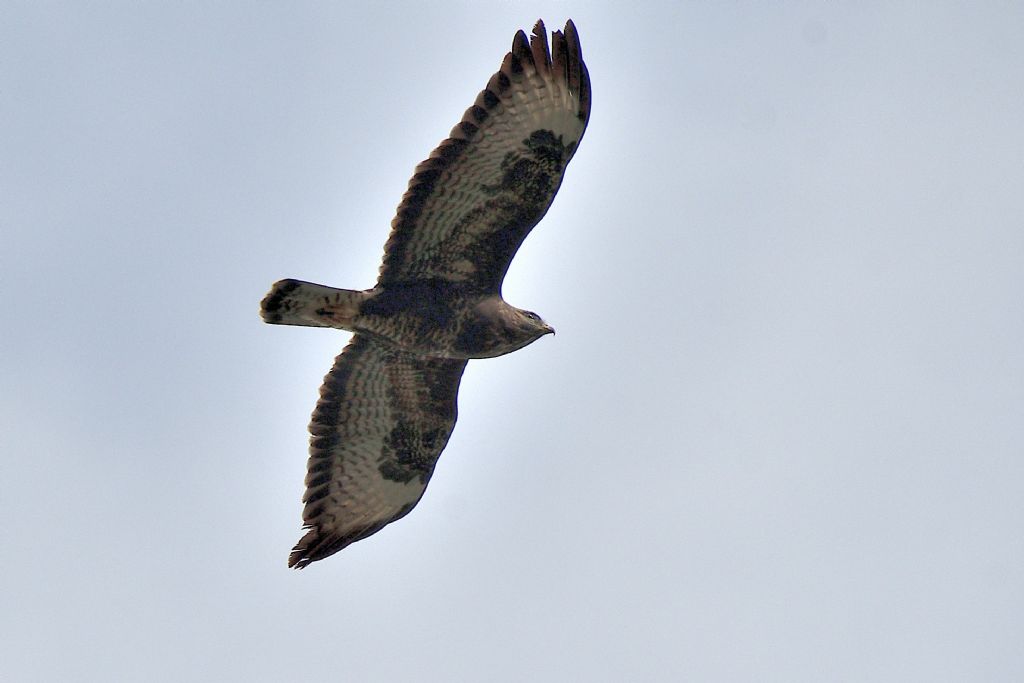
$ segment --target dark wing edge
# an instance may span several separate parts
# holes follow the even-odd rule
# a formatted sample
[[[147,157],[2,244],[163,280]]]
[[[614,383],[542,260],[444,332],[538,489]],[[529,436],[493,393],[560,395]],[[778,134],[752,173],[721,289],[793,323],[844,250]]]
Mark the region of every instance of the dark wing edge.
[[[357,334],[340,354],[324,381],[309,429],[311,436],[303,514],[305,534],[292,549],[287,565],[301,569],[379,531],[383,527],[407,514],[422,497],[439,455],[446,445],[457,419],[457,393],[466,361],[421,357],[402,352]]]
[[[517,32],[501,66],[447,138],[416,169],[392,223],[378,282],[382,285],[426,279],[472,282],[487,290],[499,291],[507,268],[523,240],[548,209],[560,185],[566,165],[575,153],[590,118],[591,86],[575,25],[569,19],[563,31],[552,31],[550,49],[544,24],[538,20],[529,39],[523,31]]]

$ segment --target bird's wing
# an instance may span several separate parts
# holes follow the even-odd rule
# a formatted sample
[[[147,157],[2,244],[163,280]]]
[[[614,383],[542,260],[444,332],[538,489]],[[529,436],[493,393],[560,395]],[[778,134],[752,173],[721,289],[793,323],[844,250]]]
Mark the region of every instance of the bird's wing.
[[[456,423],[458,386],[467,361],[418,357],[379,343],[357,333],[339,357],[325,379],[310,426],[311,438],[303,516],[306,532],[289,556],[289,566],[302,568],[372,534],[408,513],[422,496],[439,455],[444,448]]]
[[[393,221],[379,277],[381,286],[430,278],[471,284],[485,291],[498,292],[510,263],[525,237],[547,211],[561,183],[564,171],[585,132],[590,110],[590,83],[575,27],[570,20],[563,31],[553,31],[550,52],[545,27],[539,20],[529,41],[522,30],[517,33],[501,67],[449,135],[425,161],[418,165]]]

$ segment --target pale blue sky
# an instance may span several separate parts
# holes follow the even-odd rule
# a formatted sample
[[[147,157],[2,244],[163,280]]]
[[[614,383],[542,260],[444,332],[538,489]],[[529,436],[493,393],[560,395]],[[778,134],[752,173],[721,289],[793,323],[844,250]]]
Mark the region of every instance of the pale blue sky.
[[[0,336],[0,573],[0,674],[8,681],[373,680],[1007,681],[1024,679],[1024,50],[1021,3],[497,3],[383,3],[371,9],[339,3],[6,3],[0,11],[0,285],[8,314]],[[263,326],[256,307],[273,280],[288,276],[359,289],[372,285],[391,217],[414,167],[446,134],[498,66],[515,32],[542,16],[552,28],[575,19],[594,86],[592,123],[550,213],[521,249],[505,284],[506,298],[550,320],[559,333],[507,357],[470,363],[460,395],[460,422],[421,504],[404,520],[301,573],[285,569],[288,551],[298,538],[308,422],[321,378],[348,336],[334,331]]]

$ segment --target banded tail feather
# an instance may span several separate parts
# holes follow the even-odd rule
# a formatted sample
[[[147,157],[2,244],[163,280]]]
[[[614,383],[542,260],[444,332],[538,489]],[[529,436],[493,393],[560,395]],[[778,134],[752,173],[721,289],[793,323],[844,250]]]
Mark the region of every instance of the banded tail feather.
[[[360,305],[368,296],[367,292],[341,289],[293,279],[285,279],[275,283],[261,302],[261,317],[266,323],[275,324],[349,329],[353,318],[358,314]]]

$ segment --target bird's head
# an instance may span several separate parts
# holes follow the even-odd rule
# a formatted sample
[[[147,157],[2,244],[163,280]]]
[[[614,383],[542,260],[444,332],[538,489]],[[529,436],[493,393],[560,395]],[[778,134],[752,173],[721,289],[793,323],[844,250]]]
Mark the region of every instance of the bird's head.
[[[554,329],[546,323],[535,313],[514,307],[505,302],[499,297],[490,297],[480,302],[473,310],[473,314],[460,333],[460,339],[469,358],[479,358],[499,356],[520,349],[549,333],[554,333]]]
[[[531,341],[539,338],[547,334],[555,334],[554,328],[549,325],[537,314],[531,311],[520,309],[514,309],[515,313],[515,325],[522,334],[531,337]]]

